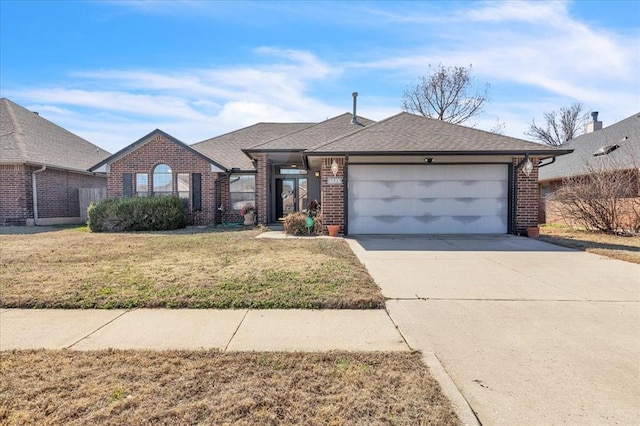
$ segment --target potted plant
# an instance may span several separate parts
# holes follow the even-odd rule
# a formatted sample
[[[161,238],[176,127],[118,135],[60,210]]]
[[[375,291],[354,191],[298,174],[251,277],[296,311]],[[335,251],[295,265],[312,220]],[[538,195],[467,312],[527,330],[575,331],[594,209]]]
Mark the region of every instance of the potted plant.
[[[255,207],[253,204],[247,203],[242,207],[241,212],[242,217],[243,215],[244,221],[244,225],[249,226],[254,225],[255,223]]]

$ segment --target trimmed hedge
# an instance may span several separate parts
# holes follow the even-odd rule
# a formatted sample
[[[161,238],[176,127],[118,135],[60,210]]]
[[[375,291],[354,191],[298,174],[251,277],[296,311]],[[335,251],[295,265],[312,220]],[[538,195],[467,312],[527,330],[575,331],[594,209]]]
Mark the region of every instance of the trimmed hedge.
[[[91,231],[96,232],[159,231],[172,230],[185,227],[188,221],[182,201],[176,196],[162,196],[160,197],[128,198],[109,198],[90,205],[88,209],[88,225]]]

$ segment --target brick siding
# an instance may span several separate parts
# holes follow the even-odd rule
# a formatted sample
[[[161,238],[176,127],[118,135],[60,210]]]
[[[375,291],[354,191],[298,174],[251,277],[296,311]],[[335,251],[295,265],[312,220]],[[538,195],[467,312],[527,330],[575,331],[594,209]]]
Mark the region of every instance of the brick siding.
[[[340,232],[344,232],[345,219],[344,208],[344,171],[345,159],[342,157],[334,158],[323,158],[321,169],[321,205],[322,209],[324,232],[328,233],[326,225],[340,225]],[[339,185],[328,185],[328,177],[334,177],[331,167],[334,160],[339,166],[336,177],[343,177],[343,184]]]
[[[36,174],[36,180],[38,195],[38,218],[73,218],[80,217],[79,194],[79,188],[106,188],[106,181],[104,177],[48,168]],[[41,167],[18,165],[0,165],[0,225],[25,225],[28,219],[34,219],[32,188],[32,173]]]
[[[532,158],[531,160],[535,166],[529,176],[524,173],[521,167],[514,171],[514,178],[517,178],[517,184],[515,181],[513,187],[517,189],[516,222],[516,229],[518,233],[524,233],[527,227],[533,227],[538,226],[539,189],[538,188],[538,159]],[[514,168],[524,159],[521,157],[513,159]]]
[[[33,218],[31,177],[31,171],[37,169],[23,165],[0,165],[0,225],[25,225],[27,219]]]
[[[202,211],[190,211],[190,223],[194,225],[206,225],[213,224],[216,216],[216,210],[218,206],[214,198],[215,192],[214,184],[220,173],[212,172],[210,163],[201,157],[189,151],[161,135],[154,135],[141,146],[112,163],[108,174],[107,197],[123,197],[123,173],[130,173],[134,174],[132,181],[132,192],[135,191],[135,173],[148,173],[149,191],[153,190],[153,170],[157,164],[166,164],[171,168],[173,175],[174,193],[177,183],[176,174],[181,173],[201,173],[201,181]],[[189,189],[193,190],[191,182]],[[228,180],[226,187],[228,192]],[[226,185],[220,185],[222,189]]]
[[[269,191],[269,169],[266,154],[260,154],[255,157],[257,159],[256,170],[257,171],[255,184],[256,192],[256,202],[255,202],[257,218],[257,222],[264,225],[268,224],[270,211],[269,210],[270,203],[268,199]]]

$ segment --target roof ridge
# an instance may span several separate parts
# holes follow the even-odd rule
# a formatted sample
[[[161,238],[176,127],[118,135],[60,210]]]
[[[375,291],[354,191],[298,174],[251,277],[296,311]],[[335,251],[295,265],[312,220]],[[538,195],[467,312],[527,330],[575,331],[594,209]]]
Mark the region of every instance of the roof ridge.
[[[308,124],[305,122],[299,122],[301,123],[295,122],[260,122],[238,129],[231,131],[209,138],[202,141],[191,144],[190,146],[194,147],[196,145],[211,141],[215,139],[234,134],[257,126],[263,124],[281,124],[285,125],[292,124]],[[309,122],[310,126],[317,123],[310,123]]]
[[[403,111],[390,117],[388,117],[380,121],[375,121],[371,124],[367,126],[362,125],[362,127],[354,130],[355,131],[340,136],[333,139],[323,144],[314,147],[304,151],[311,151],[319,149],[325,146],[335,142],[339,140],[350,136],[363,130],[372,128],[381,123],[383,123],[397,116],[401,115],[406,112]],[[366,117],[361,117],[364,118]]]
[[[17,146],[20,151],[20,155],[23,161],[27,160],[26,159],[26,143],[24,139],[24,132],[19,123],[13,110],[13,106],[18,104],[16,104],[7,98],[0,99],[5,101],[8,112],[14,128],[15,137],[17,142]]]
[[[339,115],[325,120],[320,122],[317,122],[311,125],[295,131],[269,140],[252,146],[246,149],[252,150],[264,145],[283,138],[291,136],[306,130],[328,122],[336,119],[350,113],[344,113]]]

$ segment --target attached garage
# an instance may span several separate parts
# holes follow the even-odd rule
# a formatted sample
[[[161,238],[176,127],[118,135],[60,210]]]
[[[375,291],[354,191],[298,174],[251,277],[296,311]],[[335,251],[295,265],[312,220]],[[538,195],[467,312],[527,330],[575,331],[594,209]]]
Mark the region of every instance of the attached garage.
[[[508,197],[509,191],[508,178],[509,170],[507,164],[467,164],[445,165],[428,164],[364,165],[350,164],[348,168],[347,215],[348,234],[504,234],[508,232]]]

